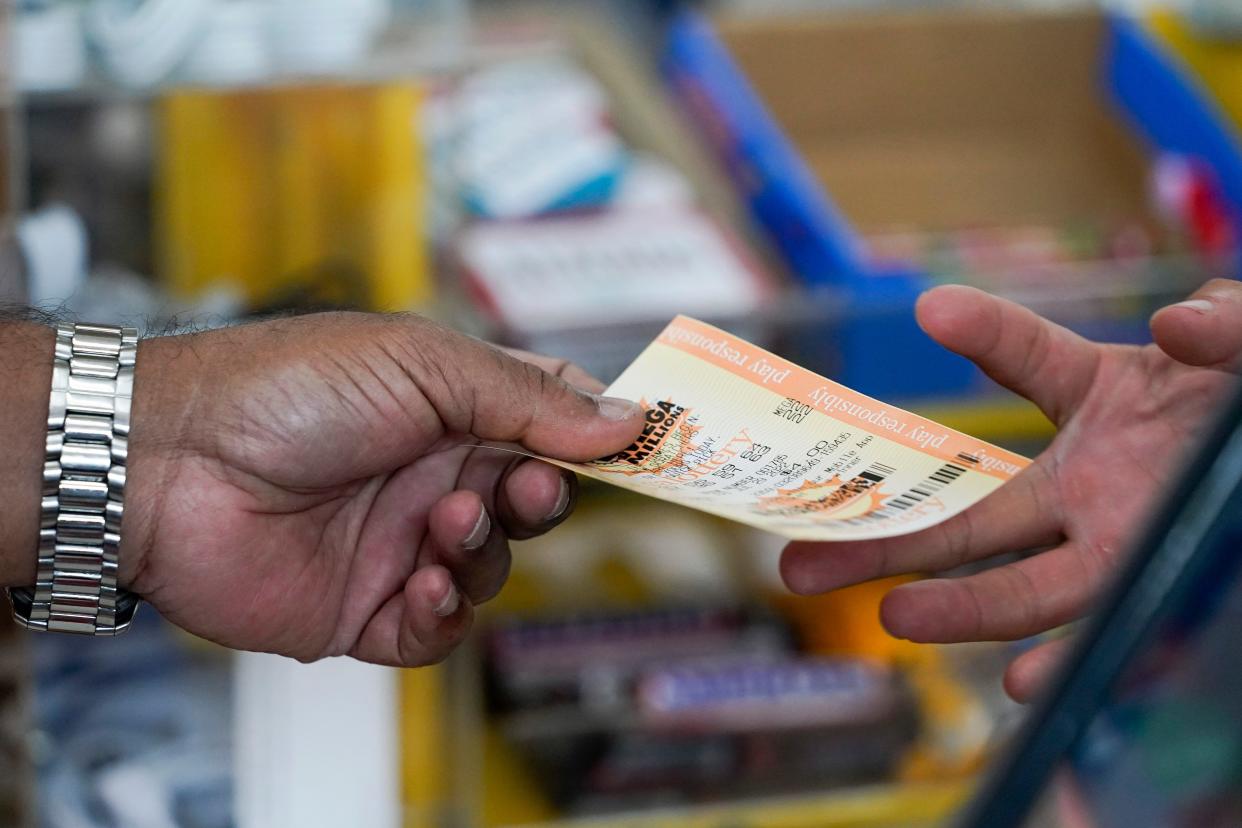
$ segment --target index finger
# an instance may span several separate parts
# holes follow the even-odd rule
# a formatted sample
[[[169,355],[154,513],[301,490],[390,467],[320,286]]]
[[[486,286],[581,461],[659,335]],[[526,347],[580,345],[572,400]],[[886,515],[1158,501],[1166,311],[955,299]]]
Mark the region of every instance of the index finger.
[[[1098,362],[1098,348],[1089,341],[1017,304],[964,285],[947,285],[934,288],[921,296],[916,306],[917,321],[929,336],[945,347],[973,361],[991,378],[1033,402],[1057,424],[1061,424],[1084,397],[1092,382]]]
[[[503,351],[524,362],[535,365],[550,374],[559,377],[575,387],[593,394],[598,394],[606,388],[605,384],[574,363],[568,360],[544,355],[513,348],[505,347]]]

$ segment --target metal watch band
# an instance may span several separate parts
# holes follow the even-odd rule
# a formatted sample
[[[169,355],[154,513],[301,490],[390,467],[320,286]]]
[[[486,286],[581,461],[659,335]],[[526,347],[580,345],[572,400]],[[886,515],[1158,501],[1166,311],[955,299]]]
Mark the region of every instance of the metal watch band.
[[[64,323],[58,326],[52,377],[42,495],[37,580],[35,588],[8,590],[17,622],[32,630],[113,636],[129,627],[139,602],[136,596],[116,588],[137,338],[136,329],[111,326]]]

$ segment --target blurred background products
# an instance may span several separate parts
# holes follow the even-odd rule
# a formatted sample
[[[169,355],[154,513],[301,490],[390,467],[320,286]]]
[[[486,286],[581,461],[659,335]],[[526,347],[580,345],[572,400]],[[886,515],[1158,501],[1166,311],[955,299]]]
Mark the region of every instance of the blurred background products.
[[[0,622],[0,822],[20,828],[33,822],[32,796],[33,780],[28,734],[30,713],[28,664],[26,657],[24,638],[19,629],[6,618]]]
[[[10,60],[0,93],[0,296],[156,332],[208,328],[267,313],[343,308],[424,313],[489,340],[572,359],[609,381],[677,313],[695,314],[825,375],[1016,451],[1034,455],[1052,434],[1047,418],[929,341],[913,320],[914,299],[934,283],[967,283],[1011,297],[1096,339],[1147,342],[1149,313],[1214,276],[1237,277],[1242,226],[1242,48],[1234,3],[1194,0],[1177,11],[1077,3],[857,3],[832,0],[735,0],[703,4],[510,0],[21,0],[3,20]],[[336,808],[362,792],[409,826],[932,826],[952,815],[1022,714],[998,686],[1004,661],[1038,642],[926,647],[890,638],[879,622],[879,600],[900,578],[808,598],[789,595],[776,571],[777,540],[702,516],[585,483],[575,518],[552,535],[518,546],[509,587],[480,613],[478,633],[442,667],[396,673],[229,658],[146,617],[130,648],[102,655],[39,638],[22,654],[0,633],[0,823],[19,825],[37,797],[42,826],[262,826],[294,813],[300,828],[349,822]],[[364,694],[369,703],[366,729],[336,707]],[[35,711],[14,680],[36,665]],[[24,751],[38,762],[37,794],[20,769]]]
[[[87,27],[104,69],[114,79],[125,86],[146,87],[164,80],[185,58],[202,29],[210,12],[211,0],[96,0],[87,6]]]
[[[13,78],[17,88],[29,91],[51,91],[75,88],[85,81],[88,69],[87,51],[80,8],[76,5],[65,4],[24,6],[13,27]]]
[[[268,5],[258,0],[233,0],[226,3],[217,3],[209,8],[202,24],[203,31],[186,57],[185,74],[199,83],[216,86],[236,85],[261,82],[275,73],[277,59],[267,34],[272,24],[272,12]]]
[[[694,211],[650,209],[525,223],[493,223],[478,225],[463,234],[458,246],[467,272],[486,305],[509,327],[532,332],[560,327],[605,325],[658,318],[671,306],[687,309],[687,314],[744,316],[759,309],[771,284],[733,240],[708,218]]]
[[[775,293],[777,287],[749,254],[715,222],[696,210],[654,207],[527,222],[496,222],[479,224],[463,232],[456,244],[465,279],[481,311],[493,319],[505,340],[530,350],[563,354],[597,375],[615,376],[650,339],[648,327],[675,307],[694,316],[742,320],[761,311]],[[590,339],[585,333],[605,325],[617,333],[606,340]],[[744,337],[747,325],[733,325],[734,332]]]
[[[34,305],[54,303],[76,294],[86,281],[88,273],[88,242],[86,228],[78,214],[66,205],[49,205],[24,217],[17,226],[17,239],[24,268],[28,301]]]
[[[515,749],[530,758],[545,795],[560,806],[579,813],[713,800],[880,781],[890,776],[916,731],[917,707],[898,673],[862,660],[801,658],[795,653],[790,632],[777,618],[756,609],[672,607],[652,610],[583,615],[508,624],[493,632],[488,646],[500,729]]]
[[[337,73],[351,71],[366,56],[373,42],[387,22],[388,0],[275,0],[273,40],[278,63],[287,71],[297,73]]]
[[[222,284],[237,284],[253,305],[345,307],[401,311],[427,304],[432,294],[424,225],[426,193],[424,175],[414,129],[423,92],[412,82],[369,85],[330,85],[232,92],[186,90],[168,94],[160,103],[158,140],[163,149],[155,183],[158,209],[160,271],[173,293],[191,297]]]
[[[71,637],[49,638],[32,647],[36,685],[33,700],[40,729],[38,814],[42,824],[60,826],[124,825],[139,828],[224,828],[232,824],[232,784],[229,730],[230,680],[225,653],[218,650],[187,646],[178,633],[153,614],[141,614],[132,634],[116,639],[116,645],[105,650],[89,646],[95,642]]]
[[[607,204],[621,177],[627,160],[621,140],[610,126],[606,93],[592,77],[564,57],[502,63],[469,75],[453,90],[450,102],[439,110],[451,122],[441,127],[449,142],[447,166],[456,180],[459,197],[471,212],[485,218],[524,218],[557,211],[597,207]]]
[[[1207,37],[1223,39],[1236,38],[1242,34],[1242,9],[1229,0],[1192,0],[1188,5],[1188,18]]]
[[[343,74],[356,71],[389,20],[388,0],[74,0],[21,0],[15,32],[18,88],[42,92],[74,90],[105,80],[136,90],[148,89],[171,80],[213,85],[263,82],[278,77]]]

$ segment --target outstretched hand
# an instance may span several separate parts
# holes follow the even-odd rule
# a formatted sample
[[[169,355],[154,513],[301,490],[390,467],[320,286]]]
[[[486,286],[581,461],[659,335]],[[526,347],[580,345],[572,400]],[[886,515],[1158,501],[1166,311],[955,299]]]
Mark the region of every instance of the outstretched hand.
[[[966,577],[926,579],[896,587],[885,598],[880,609],[883,622],[893,635],[920,642],[1014,640],[1037,634],[1081,617],[1118,567],[1118,560],[1193,446],[1242,366],[1242,283],[1214,279],[1187,301],[1160,310],[1151,321],[1155,344],[1143,347],[1095,344],[1017,305],[965,286],[942,286],[922,296],[916,309],[920,325],[938,343],[974,361],[994,380],[1036,403],[1059,429],[1056,438],[1028,469],[979,504],[940,525],[918,533],[880,540],[842,543],[792,543],[780,562],[785,582],[795,593],[814,594],[877,578],[910,572],[939,572],[1006,553],[1043,549],[1034,555]],[[1024,653],[1008,667],[1004,686],[1015,699],[1029,700],[1056,661],[1062,642],[1053,642]]]
[[[562,521],[573,505],[574,475],[526,457],[474,448],[480,440],[511,442],[553,458],[579,462],[620,451],[636,437],[644,421],[638,404],[595,396],[601,386],[567,363],[504,352],[414,316],[320,314],[195,335],[144,341],[140,347],[119,580],[187,630],[230,647],[275,652],[306,660],[342,654],[384,664],[412,666],[439,661],[465,636],[475,606],[498,592],[510,567],[509,540],[536,536]]]

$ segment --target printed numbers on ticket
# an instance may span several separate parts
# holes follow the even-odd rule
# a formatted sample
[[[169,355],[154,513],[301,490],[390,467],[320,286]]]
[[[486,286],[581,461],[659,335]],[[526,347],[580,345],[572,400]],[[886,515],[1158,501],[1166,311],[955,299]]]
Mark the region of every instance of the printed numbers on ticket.
[[[637,441],[618,455],[586,464],[557,463],[587,476],[792,538],[807,540],[854,540],[898,535],[930,527],[970,507],[1021,471],[1030,460],[850,390],[697,320],[678,316],[605,393],[642,402],[648,409],[646,427]]]

